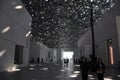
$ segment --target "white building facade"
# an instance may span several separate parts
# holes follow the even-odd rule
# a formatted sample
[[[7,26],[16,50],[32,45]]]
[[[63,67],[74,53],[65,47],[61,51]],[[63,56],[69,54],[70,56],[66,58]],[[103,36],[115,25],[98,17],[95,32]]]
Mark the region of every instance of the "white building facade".
[[[12,69],[15,65],[19,65],[26,66],[28,64],[29,58],[29,38],[28,33],[30,30],[31,17],[28,12],[23,5],[24,4],[20,1],[22,0],[0,0],[0,71],[8,70],[12,70]]]
[[[102,16],[101,20],[100,20],[96,23],[95,23],[94,27],[95,43],[95,55],[98,57],[102,57],[104,62],[108,65],[111,66],[118,66],[120,59],[120,4],[119,6],[120,2],[119,0],[118,1],[114,6],[114,7],[107,12],[103,15]],[[78,41],[79,53],[82,57],[83,56],[89,57],[90,54],[92,54],[91,41],[91,30],[87,31]]]

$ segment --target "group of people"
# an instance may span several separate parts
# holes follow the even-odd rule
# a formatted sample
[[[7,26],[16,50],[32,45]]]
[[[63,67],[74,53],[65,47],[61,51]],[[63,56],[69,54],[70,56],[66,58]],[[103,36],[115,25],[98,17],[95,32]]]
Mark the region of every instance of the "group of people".
[[[65,59],[64,60],[64,66],[65,64],[68,68],[69,59],[67,58]]]
[[[102,60],[102,58],[98,58],[96,62],[94,62],[94,65],[92,62],[88,62],[86,57],[82,57],[81,60],[80,66],[81,72],[82,80],[88,80],[88,71],[92,69],[93,65],[94,67],[96,75],[97,73],[98,80],[104,80],[105,66]],[[92,68],[91,66],[92,64]]]

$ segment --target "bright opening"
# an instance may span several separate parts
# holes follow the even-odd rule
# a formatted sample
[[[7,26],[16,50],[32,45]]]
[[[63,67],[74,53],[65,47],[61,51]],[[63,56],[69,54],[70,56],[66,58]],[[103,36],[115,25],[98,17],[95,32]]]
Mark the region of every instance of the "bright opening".
[[[72,51],[64,51],[63,54],[63,59],[68,58],[68,59],[72,59],[74,54],[74,52]]]

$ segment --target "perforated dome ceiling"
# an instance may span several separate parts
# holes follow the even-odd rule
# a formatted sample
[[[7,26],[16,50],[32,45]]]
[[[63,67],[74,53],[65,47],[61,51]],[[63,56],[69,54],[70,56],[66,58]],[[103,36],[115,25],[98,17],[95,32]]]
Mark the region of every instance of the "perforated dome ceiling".
[[[77,47],[77,42],[80,37],[88,30],[90,29],[90,1],[88,0],[22,0],[32,17],[33,21],[32,20],[31,33],[31,40],[34,40],[39,41],[47,46],[51,48],[70,48]],[[100,18],[101,20],[101,15],[105,13],[107,11],[112,7],[114,6],[115,2],[114,0],[95,0],[93,3],[93,15],[94,25]]]

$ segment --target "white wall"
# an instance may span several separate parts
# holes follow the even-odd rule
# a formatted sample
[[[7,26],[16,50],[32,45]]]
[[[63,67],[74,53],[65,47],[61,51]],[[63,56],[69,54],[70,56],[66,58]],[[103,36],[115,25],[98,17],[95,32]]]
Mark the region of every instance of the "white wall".
[[[40,47],[40,61],[41,61],[43,57],[43,62],[48,61],[48,53],[50,50],[48,47],[43,44],[41,44]]]
[[[29,58],[31,58],[28,60],[32,61],[30,60],[34,59],[34,62],[37,63],[37,59],[40,58],[40,43],[34,42],[35,41],[30,41],[30,54]]]
[[[29,45],[27,47],[27,40],[26,35],[30,29],[30,27],[29,23],[31,22],[31,18],[29,14],[25,8],[24,6],[23,9],[19,10],[15,10],[17,9],[13,8],[17,5],[23,5],[21,1],[19,0],[0,0],[0,71],[2,71],[6,70],[11,67],[13,67],[14,63],[15,47],[16,43],[18,45],[20,45],[24,47],[23,52],[23,65],[27,65],[28,64],[28,60],[29,50],[28,51]]]
[[[118,34],[119,36],[117,28],[118,26],[119,28],[119,25],[117,26],[118,22],[116,25],[116,16],[120,16],[120,1],[118,0],[118,1],[114,7],[101,17],[103,18],[97,22],[94,26],[95,41],[96,47],[95,45],[96,49],[96,53],[95,53],[98,57],[102,57],[105,63],[107,64],[108,62],[108,55],[106,47],[107,47],[106,41],[109,39],[112,39],[113,48],[114,56],[115,64],[116,66],[120,58],[118,40]],[[85,45],[91,45],[91,34],[90,30],[86,32],[78,41],[78,46],[81,50]]]
[[[41,63],[43,58],[43,62],[49,61],[53,58],[53,54],[51,53],[53,53],[53,49],[48,48],[48,47],[41,43],[32,41],[29,43],[31,43],[30,46],[30,57],[29,55],[31,61],[34,57],[34,61],[36,61],[33,63],[37,63],[37,62],[38,57]],[[50,58],[48,58],[48,54],[50,51]]]

